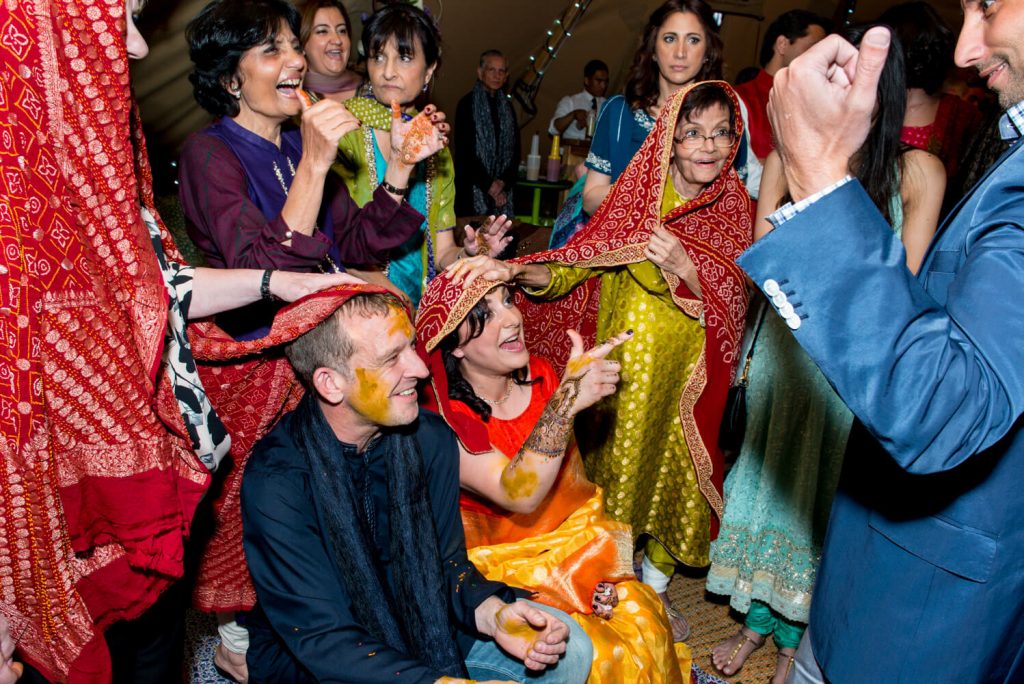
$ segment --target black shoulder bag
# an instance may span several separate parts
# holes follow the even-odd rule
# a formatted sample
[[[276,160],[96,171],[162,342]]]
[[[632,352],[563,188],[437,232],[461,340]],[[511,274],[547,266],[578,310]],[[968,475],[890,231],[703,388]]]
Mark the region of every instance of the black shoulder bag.
[[[768,306],[763,301],[761,307],[751,343],[745,358],[743,369],[739,378],[729,389],[719,432],[718,443],[721,450],[726,453],[738,453],[743,442],[746,425],[746,392],[751,361],[759,332]]]

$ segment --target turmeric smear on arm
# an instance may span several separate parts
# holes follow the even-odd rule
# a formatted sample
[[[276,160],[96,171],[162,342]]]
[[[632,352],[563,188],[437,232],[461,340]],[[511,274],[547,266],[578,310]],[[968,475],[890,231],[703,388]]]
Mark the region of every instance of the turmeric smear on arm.
[[[539,475],[535,472],[521,465],[504,469],[501,476],[501,484],[510,499],[516,500],[530,497],[535,493],[539,484]]]

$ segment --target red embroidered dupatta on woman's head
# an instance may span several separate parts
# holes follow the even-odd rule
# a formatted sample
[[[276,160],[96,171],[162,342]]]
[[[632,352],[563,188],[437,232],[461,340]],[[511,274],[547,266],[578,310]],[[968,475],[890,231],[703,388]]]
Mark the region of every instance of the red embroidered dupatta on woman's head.
[[[432,374],[420,398],[425,407],[440,414],[453,429],[465,449],[471,453],[482,453],[492,450],[486,429],[480,422],[450,410],[451,401],[448,395],[448,379],[438,345],[440,341],[455,331],[473,308],[489,292],[504,283],[478,278],[466,289],[459,283],[454,283],[448,273],[443,272],[436,277],[425,290],[418,309],[416,320],[417,348]]]
[[[521,263],[555,263],[592,268],[609,268],[645,261],[644,250],[654,227],[661,224],[680,240],[697,269],[703,297],[697,300],[673,273],[662,272],[678,307],[693,318],[702,317],[705,324],[705,347],[680,400],[680,415],[688,447],[696,467],[701,489],[719,520],[724,509],[721,492],[724,463],[716,441],[726,396],[740,348],[747,303],[746,279],[734,260],[752,243],[752,203],[732,164],[744,130],[737,97],[727,82],[706,82],[724,90],[732,102],[735,115],[736,141],[719,177],[692,200],[662,218],[661,207],[673,151],[673,136],[683,103],[697,83],[681,90],[666,102],[653,129],[592,218],[564,247],[515,259]],[[597,296],[592,279],[561,300],[541,303],[521,300],[528,346],[561,367],[569,351],[564,329],[572,327],[594,334]],[[712,538],[717,532],[717,519],[712,523]]]

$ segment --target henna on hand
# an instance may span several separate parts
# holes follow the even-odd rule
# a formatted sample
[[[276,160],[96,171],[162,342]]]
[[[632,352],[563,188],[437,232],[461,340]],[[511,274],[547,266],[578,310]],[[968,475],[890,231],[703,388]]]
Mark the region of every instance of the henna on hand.
[[[556,398],[554,395],[516,457],[517,458],[526,451],[532,451],[545,456],[545,462],[551,458],[563,455],[572,432],[572,417],[562,415],[556,407],[551,407]]]
[[[570,420],[574,414],[572,410],[577,399],[580,393],[580,385],[584,377],[590,372],[589,367],[580,374],[565,378],[550,399],[547,408],[552,410],[556,414],[565,420]]]
[[[536,455],[540,457],[539,464],[535,457],[532,461],[534,466],[547,463],[564,456],[572,433],[572,415],[564,412],[564,406],[571,406],[572,400],[565,401],[566,391],[572,391],[578,394],[578,383],[570,390],[563,390],[564,381],[549,401],[533,429],[521,448],[501,473],[500,480],[503,489],[510,499],[517,500],[529,499],[535,494],[540,483],[540,475],[526,460],[528,456]]]

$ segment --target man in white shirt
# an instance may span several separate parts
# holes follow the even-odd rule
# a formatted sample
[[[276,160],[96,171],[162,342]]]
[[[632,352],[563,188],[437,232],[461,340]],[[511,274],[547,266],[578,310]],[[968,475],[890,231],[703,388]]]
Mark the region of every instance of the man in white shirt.
[[[587,136],[587,126],[588,112],[593,110],[595,122],[599,110],[604,102],[609,79],[609,69],[603,61],[595,59],[588,62],[584,68],[584,90],[577,94],[565,96],[559,101],[549,126],[549,134],[554,135],[561,135],[564,140],[584,140]]]

